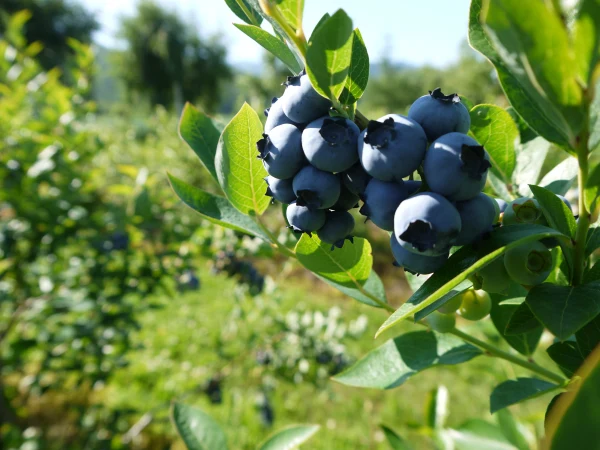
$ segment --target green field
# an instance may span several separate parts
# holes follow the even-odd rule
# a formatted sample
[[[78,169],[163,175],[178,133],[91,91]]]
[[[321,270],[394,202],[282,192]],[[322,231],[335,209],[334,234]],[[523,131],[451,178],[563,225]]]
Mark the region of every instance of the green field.
[[[279,278],[275,280],[274,300],[238,295],[239,288],[233,280],[211,274],[205,261],[200,261],[201,290],[176,297],[151,299],[161,307],[146,313],[141,318],[142,329],[135,335],[134,342],[140,348],[129,353],[130,366],[117,372],[100,397],[113,408],[132,408],[139,411],[138,417],[148,410],[153,416],[151,424],[141,435],[139,445],[145,448],[164,448],[164,442],[176,439],[168,419],[169,401],[177,399],[199,406],[223,424],[233,448],[251,449],[272,431],[261,423],[256,400],[264,386],[266,370],[255,363],[256,350],[273,329],[271,316],[285,315],[290,310],[326,310],[334,306],[340,307],[343,321],[349,322],[361,315],[368,317],[368,328],[360,340],[346,339],[348,351],[355,359],[394,334],[389,333],[374,342],[371,338],[386,314],[344,297],[320,282],[310,278],[288,277],[288,271],[295,269],[286,265]],[[275,416],[274,429],[293,423],[316,423],[323,427],[308,449],[388,449],[378,424],[387,424],[403,435],[418,449],[433,448],[424,428],[424,407],[429,391],[440,385],[450,388],[450,413],[448,424],[454,427],[474,417],[495,421],[488,411],[488,387],[520,373],[506,362],[482,356],[468,363],[449,368],[443,367],[431,369],[390,392],[351,388],[326,379],[320,387],[308,382],[295,383],[267,374],[266,378]],[[524,420],[540,424],[548,397],[513,408],[513,413]],[[217,372],[223,374],[223,404],[212,405],[200,387]],[[406,324],[393,332],[399,334],[416,326]],[[473,334],[482,334],[482,329],[471,327]],[[262,336],[250,345],[258,332]],[[391,278],[388,284],[400,284]]]

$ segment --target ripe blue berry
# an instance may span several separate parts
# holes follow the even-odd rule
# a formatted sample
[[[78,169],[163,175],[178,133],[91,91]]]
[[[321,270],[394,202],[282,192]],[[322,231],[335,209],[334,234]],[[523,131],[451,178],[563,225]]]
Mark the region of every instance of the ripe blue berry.
[[[258,158],[262,159],[264,167],[271,176],[280,179],[288,179],[294,177],[302,167],[307,163],[301,145],[301,132],[296,126],[289,124],[284,124],[277,127],[273,128],[269,134],[263,134],[263,138],[257,142],[257,148],[259,152]]]
[[[337,202],[330,208],[334,210],[347,211],[353,208],[358,207],[358,203],[360,199],[360,197],[352,192],[346,187],[344,183],[341,183],[341,188],[340,195]]]
[[[415,195],[403,201],[397,209],[394,218],[394,234],[402,246],[410,252],[433,256],[446,254],[454,243],[461,230],[461,221],[459,213],[453,205],[441,195],[429,192],[424,192]]]
[[[422,184],[422,182],[418,180],[405,180],[404,183],[409,194],[409,195],[413,195],[417,193],[417,191],[421,188]]]
[[[297,202],[293,202],[286,208],[286,217],[289,224],[294,232],[305,232],[310,233],[318,230],[325,224],[326,216],[325,211],[317,209],[312,210],[304,206],[297,205]]]
[[[300,128],[300,124],[297,123],[288,118],[283,112],[281,99],[274,97],[271,104],[270,108],[265,109],[264,113],[267,118],[264,129],[264,132],[268,134],[271,130],[280,125],[287,124],[294,125]]]
[[[435,256],[414,253],[408,250],[401,245],[396,237],[392,234],[390,241],[391,249],[397,265],[415,274],[430,274],[440,269],[446,262],[450,252]]]
[[[326,116],[309,123],[302,133],[302,144],[305,155],[309,162],[315,167],[321,170],[332,172],[341,172],[348,169],[358,161],[357,140],[360,130],[352,121],[342,118],[331,118]]]
[[[440,88],[436,88],[427,95],[421,97],[414,102],[411,106],[408,113],[408,117],[414,120],[421,125],[425,132],[429,141],[433,141],[437,139],[441,136],[453,132],[468,133],[470,126],[470,117],[469,112],[465,106],[460,102],[460,98],[457,94],[445,95],[441,92]]]
[[[288,204],[296,200],[296,196],[293,190],[292,179],[281,180],[276,178],[272,176],[267,176],[265,180],[268,186],[267,188],[266,195],[269,196],[278,201],[285,204]]]
[[[381,181],[374,178],[368,183],[362,198],[364,203],[359,212],[370,219],[376,225],[380,228],[389,231],[393,231],[394,227],[394,215],[398,207],[404,200],[408,198],[409,194],[405,186],[404,182],[391,182]]]
[[[496,215],[496,202],[490,197],[485,194],[481,193],[472,199],[456,203],[456,207],[461,219],[461,230],[455,241],[454,245],[460,246],[469,244],[478,240],[487,233],[491,232]]]
[[[427,138],[422,128],[414,121],[402,116],[393,116],[384,120],[370,121],[368,127],[361,134],[358,141],[358,151],[361,163],[367,173],[375,178],[384,181],[400,181],[414,172],[421,165],[427,146]]]
[[[504,265],[509,276],[516,282],[523,285],[532,286],[542,283],[548,276],[552,270],[553,262],[551,253],[545,245],[538,241],[535,241],[507,250],[504,256]]]
[[[348,189],[351,193],[358,195],[362,195],[365,190],[367,185],[371,178],[371,176],[367,174],[362,166],[359,161],[351,167],[342,174],[342,179],[343,183]]]
[[[351,234],[354,228],[355,222],[353,216],[349,213],[345,211],[327,211],[326,214],[325,224],[319,229],[317,233],[321,241],[331,244],[333,249],[335,247],[341,248],[343,245],[345,240],[348,239],[352,240]]]
[[[293,183],[293,188],[297,198],[297,204],[301,206],[306,206],[311,209],[326,209],[330,208],[338,201],[341,190],[341,183],[339,177],[329,172],[322,171],[310,165],[301,169],[294,178]]]
[[[431,191],[438,193],[453,201],[461,201],[471,199],[481,192],[486,182],[488,170],[491,165],[489,161],[489,154],[472,138],[462,133],[450,133],[442,136],[432,143],[427,152],[423,165],[424,174]]]
[[[285,83],[286,89],[284,94],[281,99],[283,112],[290,119],[298,123],[307,123],[327,114],[331,106],[331,102],[316,92],[312,86],[306,73],[304,71],[297,76],[290,76]]]

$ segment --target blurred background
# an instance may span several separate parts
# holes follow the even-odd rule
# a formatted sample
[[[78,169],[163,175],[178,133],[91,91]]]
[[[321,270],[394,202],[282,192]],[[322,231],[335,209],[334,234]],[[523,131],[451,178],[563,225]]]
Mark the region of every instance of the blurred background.
[[[209,224],[179,202],[167,183],[166,170],[202,189],[218,191],[196,157],[177,135],[178,115],[187,100],[225,124],[246,100],[260,112],[281,92],[286,70],[230,24],[237,21],[224,2],[204,0],[169,1],[107,0],[1,0],[0,9],[0,449],[182,449],[169,423],[168,412],[172,398],[201,406],[224,426],[234,449],[252,448],[275,428],[296,422],[320,423],[323,428],[311,449],[388,449],[378,424],[387,423],[409,438],[415,448],[433,448],[422,414],[429,394],[440,385],[451,387],[450,426],[472,417],[489,418],[487,394],[490,384],[516,374],[509,365],[482,357],[460,366],[436,369],[386,394],[336,385],[328,379],[375,345],[372,337],[385,315],[341,295],[256,240]],[[309,32],[323,14],[344,7],[361,30],[371,56],[371,79],[360,108],[371,119],[391,112],[403,114],[415,99],[436,87],[463,95],[475,104],[489,102],[507,105],[490,66],[466,44],[468,0],[379,1],[306,0],[306,27]],[[356,232],[372,241],[376,268],[384,280],[391,304],[397,306],[410,294],[402,271],[393,267],[386,234],[360,222]],[[540,425],[545,398],[515,408],[520,419]],[[277,206],[269,210],[271,229],[281,229],[281,239],[290,239]]]

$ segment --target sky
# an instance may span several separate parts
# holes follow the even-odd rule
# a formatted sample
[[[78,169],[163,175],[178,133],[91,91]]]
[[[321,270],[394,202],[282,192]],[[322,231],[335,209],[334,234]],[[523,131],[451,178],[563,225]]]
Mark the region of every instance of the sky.
[[[386,53],[390,60],[414,65],[429,64],[440,68],[457,59],[461,42],[466,39],[467,32],[469,0],[305,0],[304,28],[307,36],[325,12],[333,13],[341,7],[345,10],[362,33],[372,61],[379,61]],[[156,0],[161,4],[180,13],[183,17],[197,27],[201,36],[220,34],[227,48],[229,63],[242,66],[245,61],[255,63],[261,60],[262,48],[230,24],[240,21],[228,8],[223,0]],[[77,0],[95,14],[102,28],[95,36],[96,42],[109,47],[123,46],[116,37],[120,17],[133,14],[137,0]]]

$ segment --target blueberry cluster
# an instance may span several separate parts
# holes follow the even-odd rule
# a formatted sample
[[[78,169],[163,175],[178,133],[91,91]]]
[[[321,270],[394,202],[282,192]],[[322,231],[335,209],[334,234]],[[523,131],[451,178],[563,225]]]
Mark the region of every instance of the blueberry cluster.
[[[288,77],[284,94],[279,99],[275,98],[270,108],[265,111],[267,118],[263,137],[257,144],[259,155],[269,175],[265,180],[268,184],[267,195],[287,205],[286,217],[292,231],[303,233],[316,232],[322,241],[337,247],[342,247],[345,240],[350,239],[355,224],[354,217],[347,211],[358,206],[360,189],[355,188],[351,178],[366,176],[360,167],[358,149],[360,130],[353,121],[340,117],[329,117],[331,103],[316,92],[304,72],[297,76]]]

